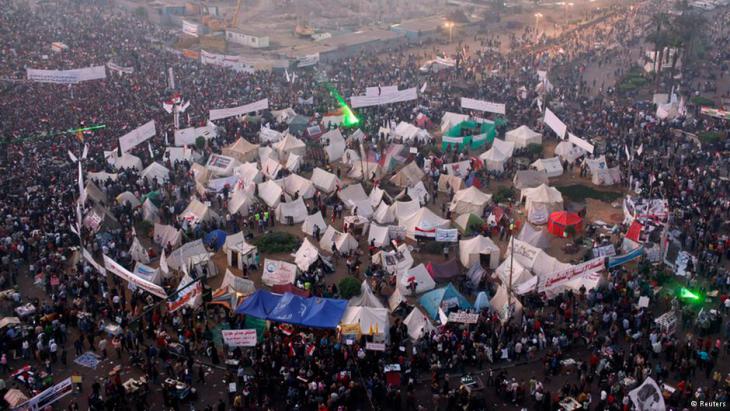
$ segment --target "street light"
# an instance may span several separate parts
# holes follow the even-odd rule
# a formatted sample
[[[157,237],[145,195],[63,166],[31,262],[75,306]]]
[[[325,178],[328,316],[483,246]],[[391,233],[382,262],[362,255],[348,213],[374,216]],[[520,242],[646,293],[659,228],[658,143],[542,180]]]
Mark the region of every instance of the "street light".
[[[571,7],[571,9],[574,5],[574,3],[566,3],[568,2],[564,3],[564,24],[567,25],[567,11],[568,7]]]
[[[539,19],[543,17],[543,14],[541,13],[535,13],[534,15],[536,20],[535,29],[536,34],[535,35],[535,40],[537,44],[539,32]]]
[[[449,31],[449,43],[453,42],[452,41],[452,35],[454,24],[453,22],[448,21],[444,23],[444,27],[448,29]]]

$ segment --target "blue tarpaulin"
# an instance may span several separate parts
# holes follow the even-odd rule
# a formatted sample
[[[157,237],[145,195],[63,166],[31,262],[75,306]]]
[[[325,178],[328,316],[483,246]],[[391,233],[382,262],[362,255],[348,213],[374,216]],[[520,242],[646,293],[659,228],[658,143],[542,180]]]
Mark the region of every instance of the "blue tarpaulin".
[[[236,313],[249,315],[259,318],[263,318],[273,321],[313,328],[336,328],[340,321],[347,306],[347,300],[343,300],[314,297],[306,298],[290,293],[286,293],[282,295],[274,294],[264,290],[258,290],[237,308]]]
[[[206,235],[204,240],[205,244],[217,251],[221,249],[225,242],[227,235],[224,231],[218,229],[210,232]]]
[[[484,291],[480,291],[477,296],[474,306],[477,311],[480,311],[491,308],[491,305],[490,300],[488,294]]]
[[[460,292],[450,283],[447,286],[427,292],[421,297],[419,301],[421,305],[427,312],[432,319],[437,319],[439,309],[444,302],[448,305],[458,305],[458,310],[466,310],[472,308],[472,306]],[[444,309],[445,313],[448,310]]]

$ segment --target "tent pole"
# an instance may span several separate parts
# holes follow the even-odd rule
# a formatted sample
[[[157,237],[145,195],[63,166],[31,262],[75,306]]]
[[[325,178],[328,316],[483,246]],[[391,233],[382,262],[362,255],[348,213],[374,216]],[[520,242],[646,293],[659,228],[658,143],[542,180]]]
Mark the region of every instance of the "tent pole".
[[[514,251],[514,234],[512,234],[511,242],[510,261],[509,285],[508,288],[508,305],[507,320],[511,319],[512,294],[512,283],[513,273]]]

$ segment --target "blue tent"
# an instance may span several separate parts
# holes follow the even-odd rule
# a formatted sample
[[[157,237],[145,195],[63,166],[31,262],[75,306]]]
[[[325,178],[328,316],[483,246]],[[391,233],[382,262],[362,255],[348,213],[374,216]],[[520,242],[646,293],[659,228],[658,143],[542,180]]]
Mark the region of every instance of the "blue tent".
[[[477,311],[480,311],[491,308],[491,305],[490,300],[488,294],[484,291],[480,291],[477,296],[474,306]]]
[[[212,248],[216,251],[221,249],[225,242],[227,235],[224,231],[218,229],[207,233],[204,239],[204,243],[208,246]]]
[[[247,298],[245,300],[236,310],[236,314],[243,314],[263,319],[266,319],[271,312],[278,304],[282,297],[281,295],[274,294],[265,290],[257,290],[256,292]]]
[[[427,292],[419,300],[420,304],[426,311],[432,319],[438,319],[438,312],[442,302],[456,302],[460,310],[464,310],[472,308],[472,306],[460,292],[450,283],[447,286]]]

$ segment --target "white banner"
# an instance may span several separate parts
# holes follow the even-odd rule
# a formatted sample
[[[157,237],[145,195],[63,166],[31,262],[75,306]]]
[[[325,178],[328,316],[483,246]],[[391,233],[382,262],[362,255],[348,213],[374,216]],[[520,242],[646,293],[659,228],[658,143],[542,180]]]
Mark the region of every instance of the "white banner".
[[[104,267],[97,263],[91,254],[86,249],[82,247],[82,255],[87,262],[91,265],[100,273],[105,276],[106,276],[106,271]]]
[[[666,407],[662,391],[655,381],[651,377],[647,377],[645,381],[639,386],[629,392],[629,396],[637,410],[644,411],[665,411]],[[721,404],[719,403],[708,402],[708,407],[712,407],[712,404]],[[702,401],[700,401],[700,407],[702,407]],[[692,401],[693,405],[697,402],[696,401]],[[724,408],[724,403],[720,406]]]
[[[539,278],[538,293],[552,289],[561,285],[571,280],[585,276],[599,271],[603,269],[605,257],[597,257],[589,261],[554,272]]]
[[[198,37],[199,35],[199,28],[198,24],[186,21],[187,20],[182,20],[182,31],[183,33],[194,37]]]
[[[462,97],[461,100],[461,107],[466,109],[470,109],[488,112],[505,115],[506,113],[506,106],[505,104],[486,101]]]
[[[168,309],[168,312],[174,312],[180,308],[187,304],[190,305],[195,306],[197,297],[202,296],[202,284],[200,280],[192,284],[193,280],[191,276],[186,272],[178,285],[176,293],[170,300],[167,305]]]
[[[320,57],[319,53],[314,53],[316,54],[307,55],[298,59],[297,67],[301,68],[316,65],[319,61]]]
[[[397,93],[398,91],[398,86],[377,86],[375,87],[367,87],[366,90],[365,96],[371,97],[376,96],[382,96]]]
[[[440,242],[458,242],[458,229],[444,229],[436,228],[435,235],[435,241]]]
[[[253,66],[244,63],[240,56],[211,53],[201,49],[200,57],[201,56],[201,64],[207,64],[221,67],[230,68],[236,71],[252,73],[255,71]]]
[[[119,145],[122,151],[123,152],[127,152],[136,146],[152,137],[156,134],[155,120],[150,120],[150,121],[119,138]]]
[[[157,285],[142,279],[126,269],[106,255],[104,257],[104,264],[105,268],[121,278],[150,293],[158,297],[165,299],[167,296],[163,288]]]
[[[589,153],[593,154],[594,148],[594,146],[587,141],[583,139],[578,137],[572,133],[568,133],[569,139],[567,140],[576,146],[581,148]]]
[[[384,352],[385,350],[385,343],[366,342],[366,350]]]
[[[221,330],[222,338],[223,336],[224,343],[230,347],[252,347],[256,345],[257,341],[257,331],[254,329],[240,329],[238,330]]]
[[[476,324],[478,321],[479,315],[478,313],[456,312],[451,312],[448,316],[448,321],[453,322],[471,324]]]
[[[53,70],[35,69],[27,68],[27,79],[31,81],[44,83],[67,84],[75,84],[84,81],[102,79],[106,79],[106,70],[104,65],[84,68],[67,70]]]
[[[268,286],[292,284],[295,280],[297,272],[297,265],[286,262],[275,260],[265,259],[263,267],[262,282]]]
[[[564,138],[567,128],[566,124],[561,121],[549,108],[546,108],[544,119],[544,123],[549,127],[557,134],[560,139]]]
[[[377,96],[352,96],[350,99],[352,108],[357,108],[375,106],[409,101],[417,99],[417,90],[415,87],[404,90],[399,90],[390,94]]]
[[[133,74],[134,72],[134,68],[132,67],[123,67],[116,64],[112,62],[107,62],[107,67],[110,71],[115,72],[127,74]]]
[[[269,108],[268,98],[267,98],[251,103],[233,108],[229,108],[210,110],[209,119],[212,121],[245,114],[256,111],[264,110]]]
[[[44,410],[52,404],[74,391],[73,386],[72,378],[69,377],[50,387],[24,403],[14,408],[15,411],[35,411]]]

